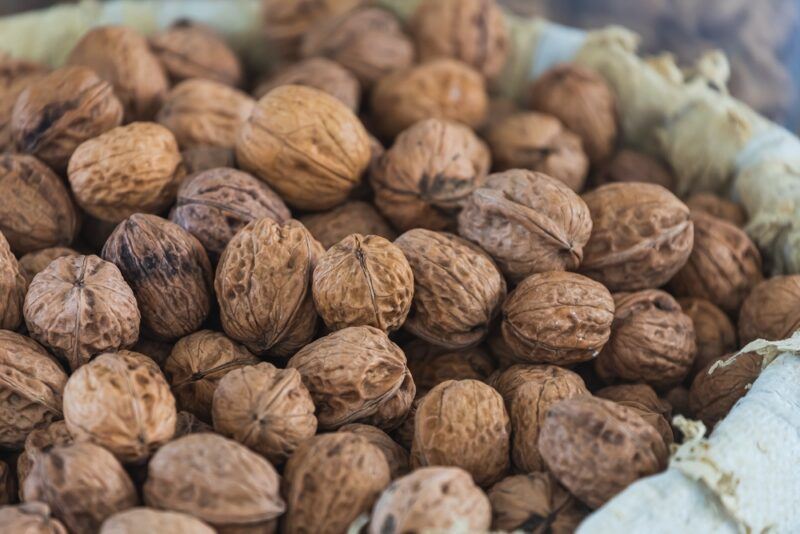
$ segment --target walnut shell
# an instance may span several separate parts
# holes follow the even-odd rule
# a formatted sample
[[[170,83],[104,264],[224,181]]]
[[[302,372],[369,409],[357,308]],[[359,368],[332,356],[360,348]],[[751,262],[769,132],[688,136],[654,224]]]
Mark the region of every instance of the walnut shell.
[[[580,267],[581,272],[605,285],[612,291],[630,291],[660,287],[672,278],[686,263],[691,253],[694,240],[693,224],[688,208],[670,192],[658,185],[641,183],[613,183],[598,188],[582,196],[590,210],[593,223],[592,235],[584,249],[584,257]]]
[[[356,423],[351,423],[338,428],[338,432],[348,432],[363,437],[383,453],[388,463],[391,479],[395,479],[408,473],[410,468],[408,451],[396,442],[387,434],[382,430],[375,426]]]
[[[372,205],[361,201],[350,201],[330,211],[303,216],[299,219],[326,250],[352,234],[371,235],[380,236],[393,241],[398,235]]]
[[[726,417],[728,413],[737,401],[746,395],[752,384],[758,377],[762,369],[763,357],[756,353],[742,353],[735,356],[730,354],[722,356],[711,362],[699,372],[692,382],[689,392],[689,410],[695,418],[702,420],[710,432],[717,423]]]
[[[415,415],[413,441],[411,451],[412,468],[416,468],[436,465],[461,467],[470,473],[477,484],[483,487],[489,486],[504,476],[509,469],[510,423],[502,398],[498,392],[484,383],[475,380],[443,381],[422,398]]]
[[[50,508],[47,504],[40,502],[29,502],[20,504],[13,506],[6,506],[0,507],[0,523],[7,532],[14,533],[37,534],[67,534],[67,530],[59,520],[52,517]]]
[[[413,442],[414,428],[414,420],[417,409],[422,398],[422,396],[418,396],[413,400],[404,420],[397,428],[392,431],[391,436],[406,449],[410,451]]]
[[[161,534],[215,534],[214,530],[206,524],[198,519],[186,514],[159,510],[143,507],[137,507],[115,514],[104,521],[98,534],[140,534],[148,532],[157,532]]]
[[[72,257],[80,255],[79,252],[67,247],[60,247],[59,246],[42,249],[28,253],[19,258],[18,265],[29,286],[35,276],[42,271],[55,260],[62,257]]]
[[[489,385],[498,391],[504,399],[506,406],[510,406],[519,389],[528,384],[546,384],[553,383],[559,385],[568,384],[567,390],[586,390],[586,386],[580,375],[568,369],[552,365],[515,364],[503,370],[499,370],[491,375],[487,381]]]
[[[199,78],[213,80],[231,86],[237,86],[241,84],[243,76],[241,64],[237,56],[220,35],[210,26],[188,20],[181,20],[150,37],[150,47],[166,71],[170,79],[176,83],[191,78]]]
[[[606,380],[617,378],[628,381],[643,382],[656,387],[666,387],[676,385],[686,377],[692,367],[696,351],[695,333],[691,318],[682,312],[680,305],[668,294],[659,290],[647,290],[633,293],[618,293],[614,295],[616,308],[610,338],[597,359],[595,367],[599,375]]]
[[[457,380],[472,379],[485,382],[494,370],[494,364],[486,351],[479,347],[453,351],[432,345],[420,340],[414,340],[403,348],[408,360],[408,366],[414,380],[417,390],[417,397],[421,397],[438,384],[448,380]]]
[[[197,418],[194,414],[186,411],[179,411],[177,414],[176,427],[174,439],[190,434],[197,433],[208,433],[213,432],[213,427]]]
[[[365,438],[349,431],[317,436],[303,443],[289,460],[285,470],[285,492],[287,503],[287,511],[283,521],[282,533],[289,534],[311,532],[322,534],[344,532],[354,520],[362,514],[368,513],[380,494],[390,482],[390,473],[387,461],[382,451]]]
[[[800,323],[800,275],[776,276],[761,282],[755,286],[743,303],[738,317],[738,329],[740,345],[744,346],[756,339],[781,340],[789,337],[797,330]]]
[[[697,350],[691,375],[695,375],[705,366],[722,355],[735,351],[737,347],[736,329],[727,315],[719,308],[707,300],[696,298],[683,298],[677,300],[684,314],[688,315],[692,320],[696,339]]]
[[[68,167],[69,181],[78,204],[91,215],[107,222],[119,222],[136,212],[158,213],[173,203],[179,185],[185,174],[180,153],[174,135],[163,126],[153,123],[141,122],[115,128],[83,143],[75,151]]]
[[[591,508],[596,509],[641,477],[653,474],[663,469],[666,464],[667,452],[663,439],[656,430],[632,409],[608,400],[587,396],[562,401],[552,406],[546,415],[539,437],[539,449],[550,472],[574,495]]]
[[[210,433],[195,433],[172,441],[159,449],[149,463],[147,480],[144,486],[144,500],[149,507],[186,513],[206,522],[221,532],[256,533],[273,533],[276,519],[285,509],[285,504],[279,493],[280,477],[268,461],[235,441]]]
[[[175,400],[170,391],[168,383],[153,360],[143,355],[128,351],[100,355],[74,372],[67,383],[64,392],[64,418],[69,431],[76,441],[90,441],[104,447],[124,462],[137,462],[145,459],[154,451],[173,437],[176,421]]]
[[[593,71],[576,65],[567,64],[555,67],[544,73],[531,87],[529,95],[529,103],[532,109],[555,116],[570,130],[577,134],[582,140],[584,149],[593,165],[600,164],[612,156],[615,148],[618,128],[617,119],[616,99],[610,87],[602,77]]]
[[[450,59],[437,59],[418,65],[396,71],[380,79],[372,90],[371,107],[376,127],[383,136],[392,138],[418,121],[430,118],[446,119],[460,122],[474,129],[478,127],[485,121],[488,109],[488,97],[485,81],[480,74],[462,62]]]
[[[72,154],[80,144],[120,125],[122,121],[123,108],[113,91],[112,86],[89,68],[74,66],[60,68],[34,81],[20,94],[12,111],[10,129],[17,150],[33,155],[59,172],[63,172]]]
[[[23,309],[26,323],[30,336],[47,347],[74,371],[98,354],[132,346],[139,338],[140,314],[134,294],[115,265],[94,256],[77,255],[58,258],[34,278],[29,288]]]
[[[419,469],[393,482],[381,495],[373,510],[368,530],[369,534],[399,534],[409,532],[426,532],[459,530],[464,529],[474,532],[484,532],[489,529],[491,521],[491,507],[488,499],[481,489],[477,487],[468,473],[462,469],[455,467],[428,467]]]
[[[4,152],[12,147],[11,122],[13,108],[21,92],[25,90],[28,86],[34,84],[48,73],[48,69],[44,66],[37,63],[15,59],[0,51],[0,152]]]
[[[722,198],[712,193],[696,193],[685,202],[692,212],[702,212],[718,218],[730,223],[738,227],[744,227],[747,221],[747,216],[743,207],[739,204]]]
[[[288,85],[275,88],[259,100],[249,119],[241,128],[236,143],[236,156],[240,167],[262,179],[275,189],[288,204],[299,209],[316,211],[328,209],[342,203],[359,182],[370,161],[370,146],[368,134],[358,118],[336,98],[316,89],[294,85]]]
[[[402,230],[423,227],[435,230],[444,230],[454,226],[454,218],[471,193],[482,184],[489,169],[490,159],[488,148],[469,128],[454,122],[438,119],[428,119],[417,123],[399,135],[393,146],[380,159],[371,175],[371,183],[375,191],[375,204],[394,226]]]
[[[352,111],[357,112],[360,104],[361,94],[361,88],[358,81],[353,74],[336,62],[320,57],[312,57],[299,62],[288,65],[260,84],[253,93],[258,100],[277,87],[288,85],[297,85],[311,87],[324,92],[338,99]]]
[[[583,257],[583,248],[590,239],[592,223],[588,207],[582,199],[560,181],[540,173],[523,170],[512,170],[488,176],[487,182],[473,191],[459,217],[459,231],[462,236],[477,243],[495,259],[506,276],[517,283],[533,273],[577,269]]]
[[[163,67],[156,56],[152,53],[146,38],[131,27],[123,26],[101,26],[89,30],[74,47],[66,61],[71,65],[81,65],[91,68],[103,79],[111,83],[124,109],[125,122],[151,119],[158,110],[169,87],[169,83]]]
[[[335,429],[347,423],[360,422],[377,426],[384,429],[392,429],[402,422],[414,398],[415,387],[402,350],[389,339],[385,332],[369,325],[345,328],[323,337],[305,346],[290,359],[286,367],[298,370],[315,403],[319,428],[325,430]]]
[[[260,361],[242,346],[220,333],[207,330],[202,330],[180,339],[175,345],[165,363],[164,370],[168,377],[179,408],[190,412],[205,421],[211,422],[211,412],[214,393],[224,375],[231,371],[249,365],[255,365]]]
[[[596,186],[620,182],[633,182],[648,183],[658,185],[670,190],[675,188],[675,177],[669,169],[660,161],[644,153],[629,149],[620,149],[608,163],[603,166],[595,177]]]
[[[303,38],[301,49],[302,54],[307,57],[322,56],[332,59],[353,73],[361,84],[367,89],[371,87],[382,77],[394,71],[412,66],[414,59],[414,45],[404,33],[400,22],[394,14],[381,8],[367,6],[357,8],[310,28]]]
[[[235,167],[235,154],[233,149],[229,148],[206,146],[197,146],[182,151],[181,154],[186,171],[186,175],[189,176],[205,171],[221,167]]]
[[[554,271],[532,275],[521,282],[503,304],[502,336],[513,357],[518,361],[532,363],[551,363],[561,365],[570,365],[595,358],[611,336],[615,305],[611,293],[599,283],[578,274],[559,271]]]
[[[291,215],[283,200],[264,183],[250,175],[232,168],[217,168],[197,174],[185,181],[180,187],[176,205],[170,214],[170,220],[192,234],[198,239],[214,262],[218,260],[219,256],[236,233],[251,221],[266,217],[270,218],[281,224],[287,221]]]
[[[670,285],[675,295],[705,298],[729,313],[736,312],[753,287],[763,279],[761,257],[756,246],[745,232],[732,224],[707,214],[694,212],[692,218],[694,225],[694,243],[692,253],[684,266],[671,280]]]
[[[311,279],[317,260],[323,253],[322,247],[301,224],[293,219],[282,225],[268,218],[262,218],[249,223],[232,238],[220,259],[216,273],[215,287],[219,303],[222,326],[228,336],[244,344],[254,353],[289,356],[312,340],[316,329],[317,317],[312,298]]]
[[[49,425],[37,428],[31,431],[25,439],[24,448],[18,457],[17,462],[17,475],[19,482],[19,494],[20,500],[23,496],[23,489],[25,480],[30,473],[36,456],[43,451],[47,451],[54,446],[68,445],[74,442],[72,435],[68,431],[66,424],[63,419],[50,423]]]
[[[671,445],[675,439],[670,423],[672,412],[672,408],[668,401],[660,399],[653,388],[645,384],[620,384],[622,385],[609,386],[598,390],[595,395],[634,409],[642,418],[656,429],[664,440],[667,446]]]
[[[42,451],[35,457],[31,471],[24,483],[23,492],[25,501],[41,501],[50,506],[55,517],[64,523],[72,534],[92,534],[97,532],[103,521],[114,514],[137,505],[138,499],[135,487],[122,466],[111,453],[99,446],[89,443],[74,443],[69,445],[56,446]]]
[[[263,455],[272,463],[278,465],[286,461],[301,443],[316,433],[317,421],[314,415],[314,404],[296,369],[278,369],[267,362],[232,370],[223,376],[214,392],[212,409],[214,428],[217,432],[236,440]]]
[[[312,286],[314,302],[318,312],[330,330],[338,330],[351,326],[369,325],[388,332],[396,330],[402,326],[410,309],[414,288],[413,274],[410,265],[400,249],[385,238],[352,234],[329,249],[320,259],[313,273]]]
[[[477,345],[487,334],[489,324],[499,311],[506,294],[506,284],[501,274],[488,255],[470,243],[454,235],[422,229],[414,229],[403,234],[395,242],[408,259],[413,271],[415,288],[411,311],[403,327],[412,334],[435,345],[453,349],[461,349]]]
[[[14,330],[23,322],[23,305],[27,288],[27,282],[15,257],[11,251],[8,242],[0,231],[0,329]]]

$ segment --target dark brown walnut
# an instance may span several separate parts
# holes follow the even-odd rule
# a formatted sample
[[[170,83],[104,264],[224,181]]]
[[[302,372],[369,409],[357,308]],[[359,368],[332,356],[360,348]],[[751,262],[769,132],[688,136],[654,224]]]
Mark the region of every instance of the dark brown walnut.
[[[158,110],[169,87],[169,83],[163,67],[151,50],[146,38],[134,29],[126,26],[101,26],[89,30],[74,47],[66,62],[71,65],[83,65],[95,71],[99,77],[111,83],[116,94],[123,106],[125,122],[151,119]]]
[[[177,414],[175,435],[174,433],[174,439],[190,434],[199,433],[206,433],[213,432],[213,427],[210,425],[202,421],[193,414],[186,411],[179,411]]]
[[[122,105],[115,95],[111,85],[103,80],[88,67],[72,67],[60,68],[34,81],[19,95],[11,114],[10,130],[16,150],[31,154],[60,172],[64,171],[72,154],[81,143],[121,124],[123,111]]]
[[[223,334],[207,330],[202,330],[182,338],[176,343],[165,363],[164,370],[168,377],[179,408],[195,415],[204,421],[211,422],[211,412],[214,392],[223,376],[233,370],[249,365],[255,365],[260,361],[243,346],[233,341]]]
[[[501,323],[495,322],[491,329],[486,341],[486,345],[491,355],[497,364],[498,370],[504,370],[517,363],[510,349],[502,336]]]
[[[9,242],[11,248],[18,256],[48,247],[70,244],[78,231],[79,216],[68,191],[60,177],[34,157],[20,154],[9,154],[0,157],[0,198],[5,199],[0,206],[0,230]]]
[[[215,534],[214,530],[205,523],[189,515],[185,514],[142,507],[137,507],[115,514],[104,521],[98,534],[140,534],[146,532],[158,532],[162,534],[180,534],[184,533],[201,534]]]
[[[443,381],[422,398],[415,414],[413,441],[411,451],[412,468],[432,466],[453,466],[469,471],[478,486],[487,487],[496,482],[506,474],[510,467],[509,456],[511,427],[503,399],[497,391],[484,383],[474,380]]]
[[[23,321],[23,305],[27,289],[27,282],[19,264],[10,249],[9,245],[2,232],[0,232],[0,329],[16,330]]]
[[[504,399],[506,406],[510,407],[511,403],[519,389],[528,384],[546,384],[567,385],[567,390],[581,391],[586,390],[586,386],[580,375],[566,368],[550,365],[514,364],[505,369],[499,370],[491,375],[487,381],[489,385],[498,391]]]
[[[473,379],[485,382],[495,369],[494,364],[487,351],[479,347],[460,350],[449,350],[429,344],[420,340],[414,340],[403,347],[408,360],[408,365],[417,389],[417,397],[421,396],[437,385],[448,380],[454,380]]]
[[[31,339],[7,330],[0,330],[0,447],[15,450],[21,449],[28,434],[35,429],[44,427],[62,417],[62,398],[67,376],[57,362],[41,346]]]
[[[593,224],[592,234],[584,250],[584,256],[580,268],[581,272],[605,285],[612,291],[631,291],[660,287],[672,278],[686,263],[692,251],[694,240],[694,232],[689,210],[678,198],[661,186],[643,183],[615,183],[602,186],[582,196],[589,208]]]
[[[404,419],[415,396],[415,387],[402,350],[389,339],[385,332],[369,325],[345,328],[323,337],[305,346],[290,359],[286,367],[298,370],[314,401],[319,428],[325,430],[335,429],[345,424],[356,422],[371,424],[387,430],[398,426]]]
[[[338,432],[347,432],[355,434],[364,438],[381,451],[387,460],[390,472],[391,479],[395,479],[408,473],[410,468],[408,451],[396,442],[387,434],[382,430],[375,426],[356,423],[351,423],[338,428]]]
[[[71,158],[68,170],[69,181],[77,203],[89,214],[101,220],[116,223],[135,213],[159,213],[174,202],[177,189],[186,174],[174,135],[166,128],[155,123],[136,122],[111,130],[80,145]]]
[[[583,396],[559,402],[548,410],[539,438],[539,449],[550,472],[574,495],[592,509],[598,508],[639,478],[661,471],[666,466],[667,452],[663,439],[656,430],[631,408],[597,397]]]
[[[684,386],[677,386],[664,393],[664,399],[669,403],[672,408],[672,413],[683,415],[687,417],[691,416],[691,412],[689,408],[689,390]]]
[[[312,57],[299,62],[288,65],[260,84],[253,93],[258,100],[277,87],[288,85],[297,85],[311,87],[324,92],[338,99],[354,112],[358,112],[361,96],[361,86],[353,74],[339,64],[326,58],[318,57]]]
[[[554,271],[533,275],[523,280],[509,296],[503,305],[501,332],[507,346],[516,361],[531,363],[551,363],[561,365],[569,365],[593,359],[599,354],[611,335],[615,306],[611,293],[602,285],[579,274],[560,271]]]
[[[15,474],[9,464],[0,460],[0,506],[7,505],[16,502],[17,491],[16,486],[17,482]]]
[[[229,372],[221,379],[214,393],[212,413],[215,430],[221,434],[236,440],[263,455],[275,465],[283,464],[302,442],[315,435],[317,427],[317,421],[314,415],[314,404],[308,390],[303,384],[299,372],[295,369],[278,369],[271,364],[265,362],[257,365],[246,366]]]
[[[485,183],[473,191],[459,217],[459,233],[464,237],[477,243],[492,256],[509,279],[518,282],[531,274],[551,271],[576,270],[583,259],[583,248],[590,239],[592,223],[588,207],[581,198],[560,181],[543,174],[526,170],[511,170],[489,176]]]
[[[711,193],[698,193],[691,196],[686,202],[687,206],[694,212],[700,212],[705,213],[726,221],[738,227],[743,227],[747,221],[747,216],[745,210],[741,205],[723,198]]]
[[[744,301],[739,314],[738,323],[739,343],[743,346],[757,339],[776,340],[781,340],[789,337],[800,328],[800,274],[774,277],[758,283]]]
[[[0,152],[4,152],[12,147],[11,126],[10,126],[13,108],[19,95],[30,85],[36,82],[47,74],[48,70],[45,66],[37,63],[13,58],[3,52],[0,52]]]
[[[696,339],[697,351],[691,375],[695,375],[705,366],[722,355],[735,351],[737,347],[737,341],[736,328],[726,314],[712,303],[704,299],[688,297],[677,300],[684,314],[688,315],[692,320]]]
[[[36,457],[44,451],[46,451],[55,446],[68,445],[75,441],[67,429],[66,424],[63,420],[58,420],[53,422],[46,426],[38,428],[30,432],[25,440],[24,447],[17,460],[17,475],[19,482],[19,498],[23,497],[22,491],[25,480],[30,472]]]
[[[289,205],[304,210],[318,211],[332,208],[344,202],[359,182],[370,161],[370,142],[366,131],[359,119],[341,101],[317,89],[295,85],[284,85],[276,88],[259,100],[248,120],[241,128],[236,143],[236,158],[241,168],[255,175],[273,187]]]
[[[221,167],[235,167],[235,157],[234,150],[230,148],[207,146],[198,146],[181,151],[183,162],[187,176],[213,169]]]
[[[596,361],[595,369],[606,382],[616,379],[635,382],[643,382],[658,388],[673,386],[681,382],[691,370],[696,352],[695,332],[691,318],[682,312],[680,305],[668,294],[658,289],[629,293],[618,293],[614,295],[616,309],[611,331],[611,337]]]
[[[501,531],[522,531],[537,534],[572,534],[590,511],[574,497],[548,472],[531,472],[531,473],[507,477],[496,484],[489,490],[488,495],[492,508],[492,528]]]
[[[181,20],[150,37],[150,47],[165,69],[170,79],[175,83],[191,78],[200,78],[212,80],[231,86],[237,86],[241,84],[243,76],[241,63],[235,53],[215,30],[209,26],[188,20]]]
[[[670,283],[674,295],[703,298],[718,306],[727,313],[734,313],[738,311],[751,289],[763,279],[761,257],[757,247],[745,232],[734,225],[710,215],[693,211],[692,218],[694,225],[694,243],[692,253],[683,268],[675,274]]]
[[[398,235],[370,203],[359,201],[351,201],[329,211],[304,216],[299,219],[326,250],[351,234],[373,235],[380,236],[393,241]]]
[[[317,316],[312,298],[311,281],[314,268],[323,251],[322,247],[299,222],[291,220],[282,225],[267,217],[250,222],[232,238],[220,259],[216,273],[215,286],[220,308],[220,315],[223,328],[230,337],[246,345],[252,352],[283,357],[291,355],[313,339],[317,324]]]
[[[546,72],[532,85],[529,95],[529,104],[532,109],[555,116],[570,130],[577,134],[583,140],[583,146],[593,165],[601,164],[612,156],[615,148],[618,128],[617,119],[616,99],[611,89],[604,79],[594,71],[575,65],[569,64],[555,67]]]
[[[20,504],[13,506],[6,506],[0,507],[0,523],[7,532],[17,532],[29,534],[67,534],[67,531],[63,524],[52,516],[50,508],[47,504],[40,502],[29,502]]]
[[[42,249],[28,253],[19,258],[18,265],[29,286],[35,276],[46,268],[53,260],[63,257],[70,257],[79,256],[78,252],[71,248],[56,246]]]
[[[486,118],[488,107],[488,98],[485,80],[479,73],[460,61],[449,59],[438,59],[394,72],[380,79],[372,90],[371,109],[376,128],[384,137],[392,138],[419,121],[430,118],[439,118],[460,122],[474,129],[482,125]]]
[[[369,325],[388,332],[399,329],[403,324],[409,311],[414,291],[414,277],[408,261],[401,250],[383,237],[352,234],[327,250],[320,259],[313,273],[312,287],[315,306],[329,330],[338,330],[351,326]]]
[[[411,311],[403,327],[412,334],[432,344],[451,349],[461,349],[477,345],[486,337],[490,322],[495,318],[506,295],[506,284],[500,272],[487,254],[467,241],[451,234],[415,228],[403,234],[395,242],[408,259],[413,271],[415,288]]]
[[[409,532],[429,532],[459,530],[474,532],[487,532],[491,523],[491,507],[486,495],[473,481],[469,473],[457,467],[427,467],[418,469],[395,481],[384,490],[373,509],[368,529],[369,534],[399,534]]]
[[[400,230],[422,227],[434,230],[445,230],[455,226],[455,217],[472,192],[484,182],[490,165],[490,156],[487,146],[467,127],[451,121],[439,119],[430,119],[418,122],[398,136],[393,146],[378,161],[371,176],[371,183],[375,193],[375,203],[379,210]]]
[[[540,172],[559,180],[574,191],[580,192],[585,184],[589,167],[589,161],[583,150],[581,139],[565,128],[557,118],[548,115],[532,112],[517,112],[492,122],[487,133],[487,141],[491,149],[494,170],[501,171],[512,169],[524,169]]]
[[[179,189],[176,205],[170,213],[170,220],[197,238],[215,263],[233,236],[249,222],[262,218],[270,218],[280,223],[286,222],[292,216],[281,198],[264,183],[247,173],[231,168],[214,168],[200,173],[186,180]]]
[[[644,153],[629,149],[621,149],[600,169],[594,178],[597,186],[612,183],[624,183],[635,182],[655,184],[671,190],[675,187],[675,178],[671,171],[660,161]]]
[[[367,6],[355,9],[310,28],[303,38],[301,49],[302,54],[307,57],[322,56],[332,59],[353,73],[361,84],[366,88],[370,88],[382,77],[394,71],[413,65],[415,52],[413,42],[404,34],[400,21],[389,11],[375,7]]]
[[[603,388],[595,392],[596,397],[604,398],[634,409],[640,416],[657,430],[664,440],[667,446],[671,445],[675,439],[670,423],[672,412],[672,407],[667,401],[660,399],[653,388],[645,384],[622,384]]]
[[[218,435],[209,433],[195,433],[172,441],[159,449],[149,463],[147,479],[144,486],[144,500],[147,505],[154,508],[185,513],[205,522],[221,532],[234,532],[242,534],[271,533],[275,531],[277,519],[285,510],[285,504],[279,493],[280,477],[269,462],[243,445]]]
[[[759,375],[762,369],[763,357],[756,353],[742,353],[735,356],[727,354],[710,363],[699,372],[692,382],[689,392],[689,409],[694,418],[702,420],[710,432],[717,423],[725,418],[736,402],[746,394]]]
[[[70,532],[76,534],[92,534],[97,532],[103,521],[114,514],[138,505],[138,497],[134,485],[122,466],[111,453],[99,446],[89,443],[75,443],[42,450],[34,459],[32,467],[23,487],[24,501],[42,501],[51,508],[54,517],[63,522]]]
[[[213,295],[211,266],[203,247],[197,239],[177,225],[154,215],[135,214],[119,224],[106,243],[102,252],[103,258],[117,265],[125,279],[132,288],[141,311],[143,331],[153,338],[164,340],[173,340],[198,330],[209,314]]]

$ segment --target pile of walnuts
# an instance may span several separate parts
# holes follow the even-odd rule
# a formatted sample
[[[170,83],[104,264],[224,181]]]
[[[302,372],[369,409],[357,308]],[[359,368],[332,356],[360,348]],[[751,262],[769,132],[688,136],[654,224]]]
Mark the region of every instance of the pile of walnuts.
[[[710,427],[721,421],[761,371],[757,354],[728,357],[754,338],[787,338],[800,323],[800,275],[763,279],[760,252],[745,232],[742,208],[711,194],[684,200],[669,191],[673,173],[660,161],[621,145],[615,95],[600,76],[578,65],[558,65],[533,83],[522,106],[494,99],[489,91],[511,54],[509,27],[494,0],[426,0],[406,24],[387,11],[358,0],[264,0],[266,35],[283,59],[265,79],[253,78],[226,42],[208,27],[183,21],[148,38],[125,26],[89,30],[60,69],[0,57],[0,504],[0,532],[133,532],[342,533],[359,520],[368,533],[511,530],[572,532],[583,518],[638,479],[665,469],[673,440],[672,414],[696,417]]]

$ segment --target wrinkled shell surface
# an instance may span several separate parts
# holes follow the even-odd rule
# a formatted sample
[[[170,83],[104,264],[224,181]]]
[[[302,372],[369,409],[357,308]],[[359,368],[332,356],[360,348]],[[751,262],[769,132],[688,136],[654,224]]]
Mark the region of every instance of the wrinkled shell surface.
[[[16,59],[0,51],[0,153],[12,147],[11,126],[11,119],[14,106],[18,97],[28,86],[33,84],[46,75],[48,71],[46,67],[37,63]]]
[[[633,409],[647,422],[653,426],[663,437],[666,445],[672,444],[674,440],[674,435],[670,424],[672,408],[669,403],[659,398],[653,388],[645,384],[622,384],[603,388],[595,392],[596,396],[610,400]]]
[[[739,314],[738,326],[739,340],[742,347],[756,339],[781,340],[789,337],[800,328],[800,275],[776,276],[756,285],[744,302]]]
[[[7,241],[0,231],[0,329],[15,330],[23,321],[23,305],[27,288],[27,282],[15,257],[11,251]]]
[[[303,216],[299,219],[326,250],[351,234],[371,235],[380,236],[393,241],[398,235],[375,209],[371,204],[360,201],[350,201],[330,211]]]
[[[27,253],[19,258],[19,267],[29,286],[32,280],[38,273],[42,271],[54,261],[59,258],[68,256],[72,257],[80,254],[73,249],[66,247],[50,247]]]
[[[65,421],[63,419],[53,422],[46,426],[32,430],[25,439],[24,448],[20,454],[17,461],[17,475],[19,482],[19,497],[23,498],[23,492],[24,482],[30,472],[36,457],[43,451],[49,450],[51,447],[71,444],[75,441],[68,430]]]
[[[743,227],[747,221],[747,216],[745,210],[741,205],[725,199],[711,193],[696,193],[689,198],[686,202],[687,206],[694,212],[702,212],[724,220],[738,227]]]
[[[354,112],[358,112],[361,96],[361,86],[353,74],[336,62],[320,57],[313,57],[287,66],[258,86],[254,93],[258,100],[277,87],[287,85],[297,85],[311,87],[324,92],[338,99]]]
[[[763,357],[755,353],[742,353],[733,358],[729,355],[723,356],[711,362],[699,372],[693,381],[689,393],[689,408],[694,418],[701,420],[710,431],[720,421],[726,417],[730,410],[739,399],[745,396],[751,385],[758,377],[762,369]]]
[[[214,530],[201,521],[189,515],[140,507],[115,514],[104,521],[100,530],[100,534],[142,534],[149,532],[164,534],[215,534]]]
[[[67,531],[63,524],[52,516],[49,506],[40,502],[30,502],[12,506],[6,506],[0,507],[0,525],[9,532],[18,532],[28,534],[67,534]]]
[[[737,340],[736,329],[728,316],[719,308],[707,300],[696,298],[683,298],[678,300],[683,312],[692,319],[696,339],[697,351],[693,366],[692,375],[694,375],[711,362],[722,355],[735,351],[737,347]]]
[[[437,385],[448,380],[457,380],[470,379],[485,381],[494,372],[494,364],[486,351],[479,347],[453,351],[434,346],[420,340],[415,340],[404,347],[409,367],[417,389],[417,397],[421,396]]]
[[[622,149],[616,153],[612,159],[601,169],[595,179],[598,185],[621,182],[638,182],[659,185],[671,191],[675,186],[675,178],[668,168],[659,161],[643,153],[628,149]]]
[[[566,368],[550,365],[514,364],[507,368],[496,372],[488,379],[487,383],[499,392],[504,399],[508,408],[520,388],[528,384],[569,384],[568,389],[573,390],[585,390],[586,386],[580,375]]]
[[[355,434],[364,438],[379,449],[384,454],[389,466],[391,478],[395,479],[408,473],[410,469],[409,454],[407,450],[396,442],[387,434],[382,430],[375,426],[356,423],[351,423],[338,428],[338,432],[347,432]]]

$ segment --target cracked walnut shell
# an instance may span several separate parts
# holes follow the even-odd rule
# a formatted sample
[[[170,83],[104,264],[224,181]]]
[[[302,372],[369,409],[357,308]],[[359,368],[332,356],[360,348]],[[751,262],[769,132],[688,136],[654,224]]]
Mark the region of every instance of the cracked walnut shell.
[[[398,235],[369,202],[351,201],[329,211],[304,216],[299,219],[326,250],[352,234],[380,236],[393,241]]]
[[[408,473],[410,469],[409,454],[405,448],[396,442],[387,434],[382,430],[375,426],[357,423],[351,423],[338,428],[338,432],[349,432],[365,438],[368,441],[379,449],[384,454],[389,466],[391,479],[395,479]]]
[[[800,328],[800,274],[774,277],[761,282],[755,286],[743,303],[739,314],[738,325],[739,340],[742,347],[757,339],[764,339],[772,341],[785,339],[789,337]]]
[[[52,516],[50,508],[47,504],[40,502],[28,502],[12,506],[6,506],[0,507],[0,525],[9,532],[15,532],[30,534],[68,534],[62,522]]]
[[[279,71],[259,85],[253,93],[258,100],[277,87],[288,85],[297,85],[311,87],[324,92],[338,99],[354,112],[358,111],[361,98],[361,86],[353,74],[336,62],[320,57],[313,57],[289,65]]]
[[[694,418],[701,420],[710,432],[718,422],[725,418],[731,409],[740,398],[744,397],[761,372],[764,357],[756,353],[741,353],[734,355],[730,354],[724,355],[711,362],[701,370],[694,379],[689,390],[689,409]]]
[[[697,351],[691,375],[695,375],[705,366],[722,355],[735,351],[738,347],[736,329],[728,316],[719,308],[707,300],[692,297],[677,299],[684,313],[692,319],[696,339]]]
[[[27,288],[27,281],[16,258],[11,251],[7,241],[0,231],[0,329],[16,330],[23,321],[23,306]]]
[[[104,521],[98,534],[140,534],[148,532],[163,534],[215,534],[214,530],[206,524],[195,517],[185,514],[142,507],[136,507],[115,514]]]

